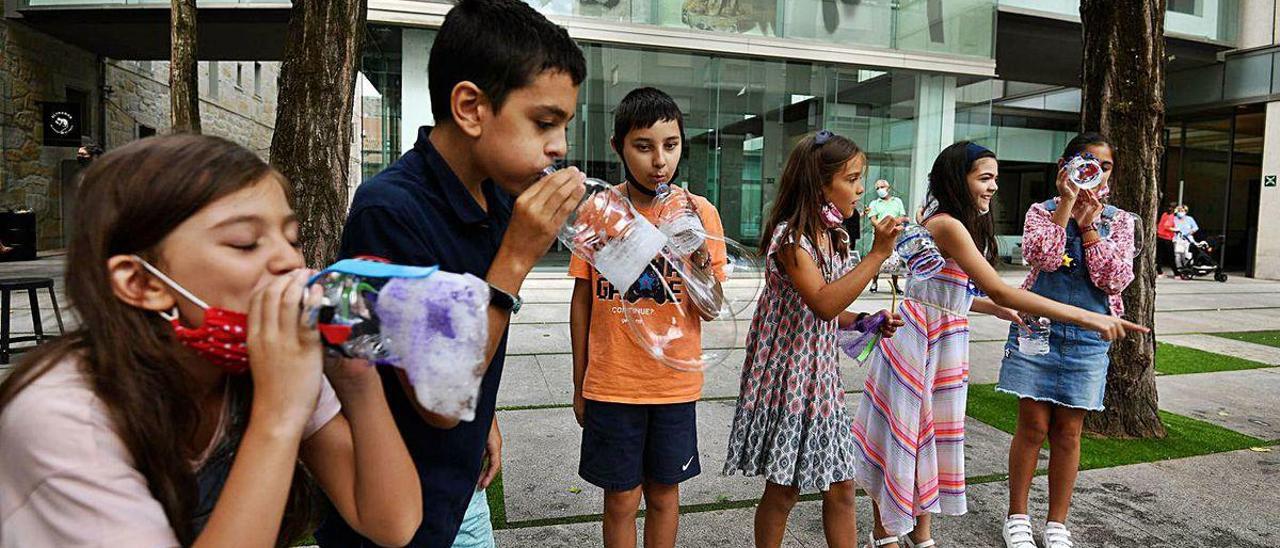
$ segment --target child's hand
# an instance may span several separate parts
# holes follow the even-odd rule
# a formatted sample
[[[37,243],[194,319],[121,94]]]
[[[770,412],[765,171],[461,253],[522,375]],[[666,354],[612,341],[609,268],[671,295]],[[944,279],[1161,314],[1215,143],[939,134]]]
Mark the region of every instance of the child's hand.
[[[1019,312],[1010,308],[1002,307],[998,307],[994,314],[998,318],[1014,323],[1020,326],[1025,330],[1027,327]]]
[[[872,246],[871,253],[887,258],[892,254],[897,237],[903,230],[903,225],[906,221],[906,217],[899,217],[885,216],[874,224],[874,241]]]
[[[250,372],[254,387],[253,416],[284,424],[300,433],[313,411],[320,391],[323,362],[323,351],[318,330],[308,326],[302,308],[304,291],[309,301],[318,298],[318,286],[308,290],[305,285],[311,271],[300,270],[276,278],[255,292],[249,305],[247,343],[250,359]]]
[[[1078,199],[1072,210],[1072,215],[1081,229],[1093,225],[1104,207],[1091,190],[1081,190],[1078,195]]]
[[[899,327],[903,326],[904,322],[900,318],[898,314],[890,312],[887,310],[881,310],[878,314],[886,316],[888,318],[880,325],[880,332],[883,337],[888,338],[893,337]]]
[[[1061,200],[1060,206],[1065,207],[1069,207],[1073,205],[1079,192],[1079,188],[1075,184],[1070,182],[1067,176],[1067,170],[1064,166],[1059,169],[1055,184],[1059,192]]]
[[[576,420],[580,428],[585,426],[584,420],[585,400],[580,390],[576,390],[574,395],[573,404],[573,408]]]
[[[515,202],[513,213],[502,246],[518,260],[531,268],[546,252],[570,213],[576,209],[585,190],[585,175],[575,167],[569,167],[542,178],[519,195]]]
[[[1089,329],[1100,333],[1105,340],[1116,340],[1124,338],[1128,332],[1148,333],[1150,329],[1115,316],[1093,313],[1089,313],[1082,325]]]
[[[497,477],[501,470],[502,466],[502,448],[503,442],[500,431],[495,422],[491,428],[486,442],[485,451],[483,456],[484,464],[482,470],[481,476],[477,484],[477,490],[487,489]]]

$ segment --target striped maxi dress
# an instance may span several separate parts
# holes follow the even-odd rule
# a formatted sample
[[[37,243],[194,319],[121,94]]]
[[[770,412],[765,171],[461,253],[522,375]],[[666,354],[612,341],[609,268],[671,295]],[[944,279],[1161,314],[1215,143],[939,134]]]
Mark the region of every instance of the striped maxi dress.
[[[926,512],[959,515],[966,512],[964,460],[964,423],[969,370],[969,333],[968,314],[972,300],[968,275],[952,260],[948,260],[943,270],[931,280],[919,281],[908,279],[905,298],[897,310],[905,324],[892,338],[882,339],[868,358],[869,371],[853,424],[856,482],[878,503],[881,521],[888,533],[902,535],[914,529],[915,517]]]

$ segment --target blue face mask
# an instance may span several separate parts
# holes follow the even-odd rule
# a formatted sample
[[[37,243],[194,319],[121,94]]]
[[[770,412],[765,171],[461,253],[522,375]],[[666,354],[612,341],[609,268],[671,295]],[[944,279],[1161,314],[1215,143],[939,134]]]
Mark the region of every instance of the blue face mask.
[[[1176,215],[1177,218],[1184,218],[1186,215],[1186,213],[1184,212],[1177,212]]]
[[[881,198],[886,198],[889,196],[889,192],[887,188],[880,188],[876,190],[877,195]]]

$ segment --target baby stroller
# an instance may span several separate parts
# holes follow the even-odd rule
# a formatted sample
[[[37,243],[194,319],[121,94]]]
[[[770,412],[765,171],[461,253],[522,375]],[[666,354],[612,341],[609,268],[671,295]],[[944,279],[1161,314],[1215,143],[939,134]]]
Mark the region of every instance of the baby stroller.
[[[1190,280],[1196,277],[1213,275],[1215,281],[1226,282],[1228,278],[1212,255],[1214,248],[1209,241],[1198,241],[1189,235],[1179,234],[1174,241],[1174,258],[1175,265],[1174,274],[1184,280]]]

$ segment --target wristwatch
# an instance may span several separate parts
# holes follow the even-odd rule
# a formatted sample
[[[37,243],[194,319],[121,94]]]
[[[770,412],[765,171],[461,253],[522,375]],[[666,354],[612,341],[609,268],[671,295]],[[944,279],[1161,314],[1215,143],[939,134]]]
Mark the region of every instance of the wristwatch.
[[[518,313],[522,306],[523,302],[522,298],[517,295],[514,295],[490,284],[490,304],[502,310],[507,311],[514,315]]]

